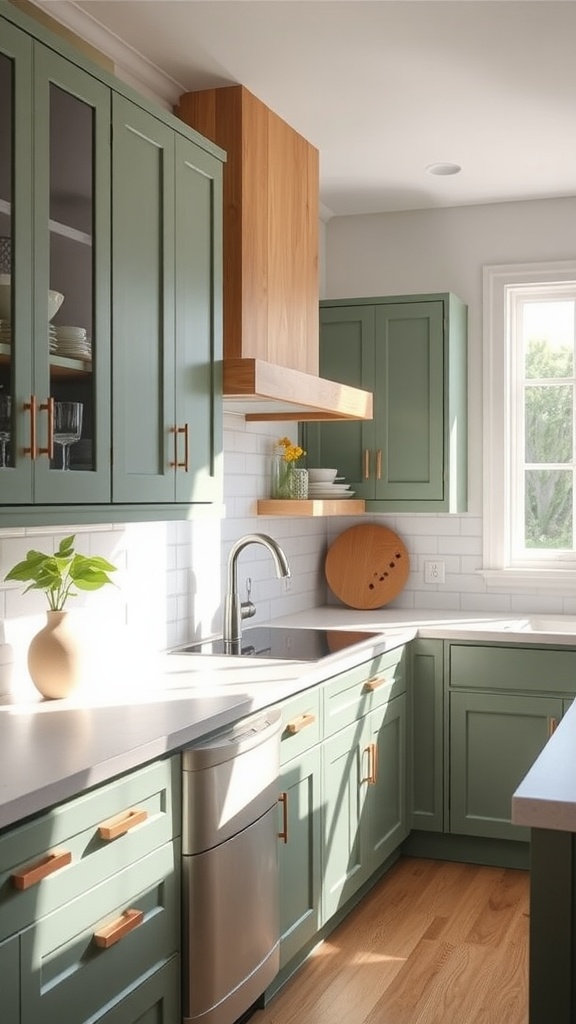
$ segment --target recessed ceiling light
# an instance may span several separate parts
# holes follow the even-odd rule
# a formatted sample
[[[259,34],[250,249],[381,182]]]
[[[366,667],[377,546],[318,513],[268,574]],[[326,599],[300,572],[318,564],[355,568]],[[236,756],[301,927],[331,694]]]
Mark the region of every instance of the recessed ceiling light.
[[[453,175],[459,173],[462,169],[460,165],[449,162],[440,162],[431,164],[426,167],[426,171],[431,174],[441,176]]]

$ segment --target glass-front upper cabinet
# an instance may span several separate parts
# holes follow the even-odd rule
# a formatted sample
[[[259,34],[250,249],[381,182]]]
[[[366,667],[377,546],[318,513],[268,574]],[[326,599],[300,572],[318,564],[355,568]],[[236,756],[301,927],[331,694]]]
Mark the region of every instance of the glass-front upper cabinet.
[[[36,41],[25,54],[28,36],[15,30],[11,54],[7,52],[3,34],[0,48],[0,168],[0,504],[80,504],[110,501],[110,136],[110,93],[107,87]]]

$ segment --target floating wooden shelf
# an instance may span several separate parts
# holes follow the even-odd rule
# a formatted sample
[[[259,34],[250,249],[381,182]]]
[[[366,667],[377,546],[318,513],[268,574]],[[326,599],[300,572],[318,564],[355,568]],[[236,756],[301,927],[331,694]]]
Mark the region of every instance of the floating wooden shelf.
[[[315,499],[297,500],[260,499],[257,503],[257,515],[270,516],[274,515],[307,517],[335,516],[344,515],[353,516],[365,513],[365,499],[331,499],[325,500]]]

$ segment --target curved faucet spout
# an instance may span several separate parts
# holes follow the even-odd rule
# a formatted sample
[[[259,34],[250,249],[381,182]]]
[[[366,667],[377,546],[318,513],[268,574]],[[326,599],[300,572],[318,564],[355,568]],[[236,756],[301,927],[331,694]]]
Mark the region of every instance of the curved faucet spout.
[[[273,557],[278,578],[286,578],[292,576],[287,558],[281,546],[271,536],[264,534],[255,533],[246,535],[235,542],[230,551],[228,559],[227,576],[227,590],[224,606],[223,639],[225,647],[234,644],[237,648],[241,639],[241,631],[242,619],[248,615],[254,613],[240,603],[237,591],[237,566],[238,556],[245,547],[252,544],[259,544],[265,547]]]

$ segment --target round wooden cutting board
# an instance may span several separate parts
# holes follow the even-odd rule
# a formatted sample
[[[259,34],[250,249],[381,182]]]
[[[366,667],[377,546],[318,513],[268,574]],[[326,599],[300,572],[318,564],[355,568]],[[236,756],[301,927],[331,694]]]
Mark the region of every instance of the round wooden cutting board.
[[[408,578],[410,566],[408,553],[404,544],[397,534],[385,527],[371,524],[363,524],[349,528],[337,537],[328,550],[325,565],[326,579],[333,593],[347,606],[358,609],[372,609],[381,607],[395,598],[404,586]]]

